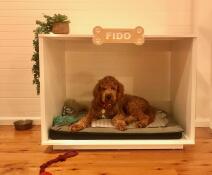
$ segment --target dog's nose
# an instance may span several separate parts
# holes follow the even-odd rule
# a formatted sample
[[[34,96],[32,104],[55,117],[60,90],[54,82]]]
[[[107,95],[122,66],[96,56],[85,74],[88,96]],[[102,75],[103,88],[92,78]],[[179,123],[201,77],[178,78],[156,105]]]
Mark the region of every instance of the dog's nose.
[[[106,95],[106,99],[109,100],[113,99],[112,98],[112,96],[113,95],[110,94]]]

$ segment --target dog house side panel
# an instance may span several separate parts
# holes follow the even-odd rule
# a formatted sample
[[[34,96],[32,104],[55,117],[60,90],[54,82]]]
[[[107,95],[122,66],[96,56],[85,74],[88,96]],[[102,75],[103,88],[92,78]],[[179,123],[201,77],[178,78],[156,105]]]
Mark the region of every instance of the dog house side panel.
[[[64,41],[60,41],[49,39],[45,39],[41,38],[39,41],[40,49],[40,76],[41,92],[40,96],[41,100],[41,114],[42,136],[42,141],[44,141],[48,139],[48,129],[51,127],[53,118],[56,115],[60,114],[62,109],[66,94],[65,93],[65,48]]]
[[[172,46],[171,70],[171,87],[172,109],[172,114],[177,121],[185,130],[185,135],[190,138],[194,138],[194,129],[195,107],[195,103],[196,93],[195,95],[196,89],[196,72],[194,47],[195,47],[194,39],[182,39],[184,40],[179,40],[173,41]]]

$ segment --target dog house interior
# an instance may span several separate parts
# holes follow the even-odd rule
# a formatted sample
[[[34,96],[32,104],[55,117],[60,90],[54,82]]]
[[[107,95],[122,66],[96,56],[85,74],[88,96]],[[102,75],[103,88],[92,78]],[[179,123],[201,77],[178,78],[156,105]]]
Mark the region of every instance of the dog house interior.
[[[42,130],[42,143],[46,145],[52,145],[56,148],[99,149],[127,149],[131,148],[135,149],[164,148],[182,148],[184,144],[194,144],[195,93],[196,80],[195,57],[194,48],[196,44],[195,36],[145,36],[145,41],[143,45],[139,46],[132,44],[104,44],[100,46],[92,44],[92,36],[64,35],[57,35],[49,34],[40,36],[39,42],[40,48],[41,94]],[[78,140],[70,139],[62,139],[54,140],[49,137],[49,129],[51,128],[53,117],[61,113],[65,99],[74,99],[85,104],[89,104],[92,99],[92,92],[97,81],[107,75],[111,75],[115,77],[124,85],[125,93],[143,97],[149,101],[156,108],[166,111],[169,117],[175,120],[184,130],[182,138],[176,139],[134,139],[120,140],[118,139],[108,140],[95,139],[97,140],[83,139]]]

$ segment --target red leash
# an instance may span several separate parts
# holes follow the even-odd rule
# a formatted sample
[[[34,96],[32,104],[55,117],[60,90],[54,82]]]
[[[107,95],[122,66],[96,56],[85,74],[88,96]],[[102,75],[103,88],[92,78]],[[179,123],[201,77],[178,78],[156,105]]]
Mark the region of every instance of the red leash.
[[[40,171],[39,175],[52,175],[52,174],[44,170],[46,169],[46,168],[53,164],[58,162],[62,162],[66,160],[68,158],[73,157],[79,154],[78,153],[77,151],[72,151],[74,150],[67,152],[62,155],[60,155],[54,159],[48,161],[40,166]]]

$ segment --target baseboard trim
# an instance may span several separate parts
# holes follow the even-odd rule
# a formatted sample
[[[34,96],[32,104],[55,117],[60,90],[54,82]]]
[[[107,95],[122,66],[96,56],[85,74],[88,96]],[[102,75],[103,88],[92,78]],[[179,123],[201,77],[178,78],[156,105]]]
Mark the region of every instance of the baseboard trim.
[[[1,117],[0,115],[0,125],[13,125],[14,121],[19,120],[23,120],[28,119],[33,120],[33,125],[40,125],[40,117]]]
[[[212,128],[212,126],[209,126],[212,125],[212,123],[211,125],[210,123],[210,119],[207,119],[199,118],[195,120],[195,126],[198,127],[208,127]]]

